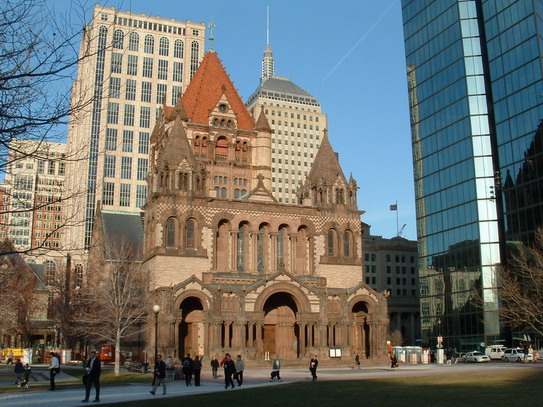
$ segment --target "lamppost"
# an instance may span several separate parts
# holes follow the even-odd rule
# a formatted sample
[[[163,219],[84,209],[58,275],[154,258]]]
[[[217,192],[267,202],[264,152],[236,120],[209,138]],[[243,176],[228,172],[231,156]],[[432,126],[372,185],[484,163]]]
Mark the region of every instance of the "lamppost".
[[[157,303],[153,306],[153,310],[155,314],[155,342],[154,357],[155,363],[156,363],[158,352],[158,315],[160,311],[160,307]]]

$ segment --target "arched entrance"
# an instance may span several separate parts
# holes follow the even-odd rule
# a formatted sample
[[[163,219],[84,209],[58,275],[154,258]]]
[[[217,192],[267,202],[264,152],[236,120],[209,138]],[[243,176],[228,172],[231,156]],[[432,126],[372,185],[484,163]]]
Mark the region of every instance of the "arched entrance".
[[[264,352],[269,352],[270,356],[274,354],[281,359],[291,360],[299,358],[299,328],[297,324],[297,316],[298,308],[292,296],[288,293],[280,292],[272,295],[267,299],[264,305],[264,311],[265,315],[262,335]]]
[[[182,316],[182,320],[179,325],[179,342],[178,356],[181,358],[189,352],[192,356],[204,353],[204,330],[202,321],[203,315],[203,306],[200,299],[195,297],[188,297],[181,302],[180,307]]]
[[[353,345],[355,353],[359,353],[364,358],[369,358],[372,356],[371,351],[371,333],[370,320],[367,303],[361,301],[354,304],[352,310],[354,320],[353,329]]]

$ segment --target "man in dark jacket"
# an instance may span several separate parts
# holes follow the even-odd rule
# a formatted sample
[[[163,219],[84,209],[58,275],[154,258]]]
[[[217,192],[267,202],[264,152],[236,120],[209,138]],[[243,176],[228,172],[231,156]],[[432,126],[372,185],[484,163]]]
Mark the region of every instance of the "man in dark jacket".
[[[166,395],[166,364],[162,359],[162,355],[158,355],[157,360],[155,364],[155,377],[153,389],[150,393],[154,396],[158,386],[162,384],[163,388],[163,395]]]
[[[314,355],[311,359],[310,363],[309,368],[310,371],[312,376],[312,380],[315,381],[317,380],[317,373],[316,375],[318,364],[318,360],[317,355]]]
[[[182,364],[182,371],[185,377],[186,385],[187,386],[191,386],[192,384],[193,364],[193,360],[190,356],[190,354],[187,354],[185,358],[183,359]]]
[[[236,373],[236,367],[234,362],[231,358],[231,356],[229,353],[225,353],[225,358],[221,361],[221,365],[224,367],[225,383],[225,389],[228,389],[229,385],[231,388],[235,388],[235,387],[232,375]]]
[[[84,363],[86,373],[85,386],[86,394],[85,399],[81,400],[83,402],[88,402],[92,385],[94,384],[96,394],[94,402],[100,402],[99,394],[100,396],[100,385],[101,363],[95,351],[92,351],[90,359]]]

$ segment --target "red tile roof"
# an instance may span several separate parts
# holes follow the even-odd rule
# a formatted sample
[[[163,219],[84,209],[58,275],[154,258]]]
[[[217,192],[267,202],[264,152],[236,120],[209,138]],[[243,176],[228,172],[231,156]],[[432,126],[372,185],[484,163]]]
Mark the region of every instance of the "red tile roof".
[[[183,96],[182,100],[187,116],[192,122],[209,125],[209,114],[216,106],[223,93],[224,92],[232,108],[237,116],[238,128],[246,130],[254,130],[255,124],[254,118],[247,109],[229,77],[219,58],[215,52],[210,51],[206,53],[199,67],[186,90]]]

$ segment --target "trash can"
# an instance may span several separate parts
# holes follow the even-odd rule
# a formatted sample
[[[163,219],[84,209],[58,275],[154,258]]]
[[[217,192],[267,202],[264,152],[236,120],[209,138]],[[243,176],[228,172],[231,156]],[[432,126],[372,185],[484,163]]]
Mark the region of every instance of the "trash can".
[[[148,373],[149,364],[147,363],[143,363],[142,366],[143,373]]]

